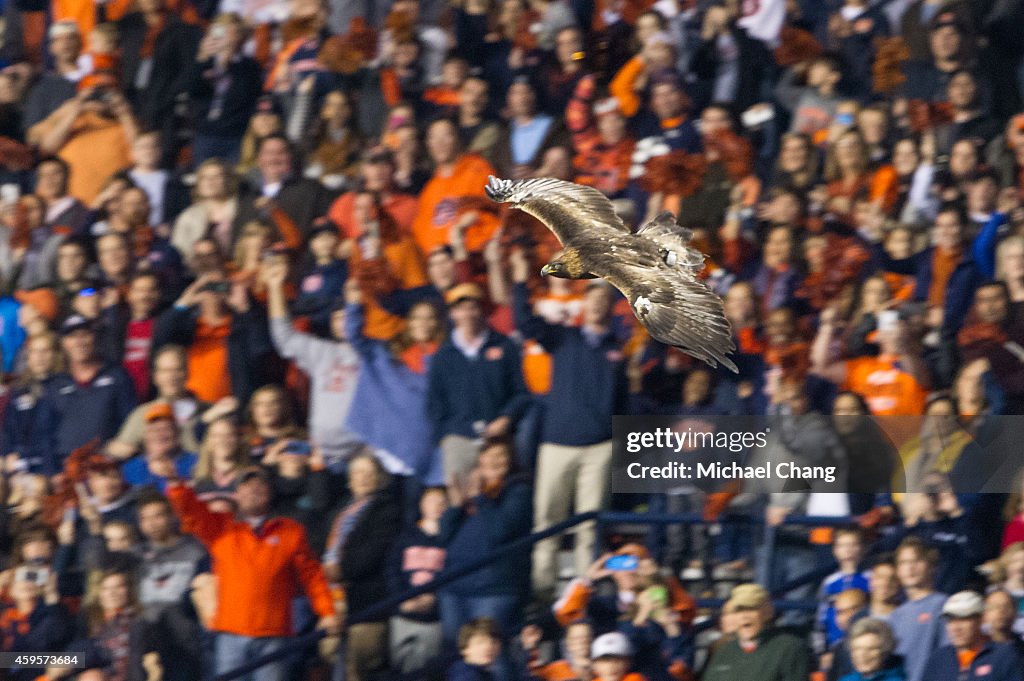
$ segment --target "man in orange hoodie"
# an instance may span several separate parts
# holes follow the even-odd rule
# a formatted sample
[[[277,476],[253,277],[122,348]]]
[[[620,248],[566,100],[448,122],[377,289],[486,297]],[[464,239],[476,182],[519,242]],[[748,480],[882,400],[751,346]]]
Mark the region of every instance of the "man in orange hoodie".
[[[216,610],[210,628],[218,633],[215,654],[215,673],[221,674],[257,657],[280,649],[292,634],[291,601],[301,587],[319,618],[318,627],[332,635],[337,633],[339,625],[329,587],[320,564],[309,546],[304,528],[294,520],[270,516],[272,489],[268,474],[257,466],[244,472],[237,485],[234,497],[238,514],[211,512],[190,487],[182,485],[171,461],[152,464],[160,469],[153,472],[168,480],[167,495],[179,517],[184,531],[193,535],[207,547],[212,557],[218,594]],[[250,678],[256,681],[285,679],[286,661],[279,661],[258,669]]]

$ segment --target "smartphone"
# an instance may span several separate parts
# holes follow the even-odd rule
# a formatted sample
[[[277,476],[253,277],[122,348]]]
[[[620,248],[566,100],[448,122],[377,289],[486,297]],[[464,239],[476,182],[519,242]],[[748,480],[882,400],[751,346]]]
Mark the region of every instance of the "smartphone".
[[[608,570],[616,572],[626,572],[635,571],[638,566],[638,560],[636,556],[630,555],[619,555],[612,557],[605,561],[604,567]]]
[[[884,310],[878,313],[878,330],[882,332],[892,331],[892,330],[896,329],[899,319],[899,312],[895,310]]]
[[[650,599],[652,602],[661,607],[667,606],[669,600],[669,596],[667,587],[659,585],[649,587],[647,591]]]
[[[306,456],[310,456],[312,452],[311,446],[308,442],[299,440],[291,440],[285,447],[283,453],[286,454]]]
[[[840,113],[835,116],[835,123],[839,125],[846,126],[852,126],[854,123],[854,118],[853,114],[849,113]]]
[[[0,202],[7,204],[14,204],[19,200],[21,192],[19,185],[12,183],[7,183],[0,186]]]
[[[21,566],[16,569],[14,577],[14,581],[29,581],[41,587],[46,585],[50,576],[50,569],[45,566]]]
[[[208,291],[217,293],[226,294],[230,291],[231,285],[229,281],[214,281],[203,286],[202,291]]]

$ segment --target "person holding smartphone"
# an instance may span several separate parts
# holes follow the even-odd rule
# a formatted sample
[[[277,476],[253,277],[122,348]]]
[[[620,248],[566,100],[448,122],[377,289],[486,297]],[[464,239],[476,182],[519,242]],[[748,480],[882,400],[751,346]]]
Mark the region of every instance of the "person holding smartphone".
[[[189,379],[186,387],[200,400],[212,403],[232,395],[241,403],[246,403],[257,387],[273,382],[278,378],[267,361],[273,349],[271,345],[264,314],[258,306],[252,305],[244,284],[230,282],[218,273],[209,273],[200,277],[184,291],[175,304],[156,320],[152,347],[159,348],[170,342],[186,347]]]

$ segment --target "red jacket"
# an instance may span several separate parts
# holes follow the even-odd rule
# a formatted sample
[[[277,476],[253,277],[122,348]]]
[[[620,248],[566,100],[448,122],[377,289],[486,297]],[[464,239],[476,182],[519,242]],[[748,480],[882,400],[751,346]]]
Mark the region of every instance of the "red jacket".
[[[212,630],[250,637],[279,637],[292,635],[291,601],[300,586],[305,590],[316,613],[322,617],[334,614],[333,602],[322,567],[310,548],[303,526],[288,518],[273,518],[266,521],[256,534],[249,524],[227,513],[212,513],[190,487],[172,484],[167,490],[167,495],[179,516],[184,531],[192,534],[206,545],[213,559],[214,573],[217,578],[217,608],[211,624]]]

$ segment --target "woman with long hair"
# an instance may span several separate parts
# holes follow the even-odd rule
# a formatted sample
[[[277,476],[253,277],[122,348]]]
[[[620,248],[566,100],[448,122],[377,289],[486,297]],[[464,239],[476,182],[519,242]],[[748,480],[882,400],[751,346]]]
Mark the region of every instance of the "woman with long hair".
[[[30,336],[23,347],[24,366],[21,375],[10,396],[5,413],[0,438],[0,451],[5,457],[17,452],[19,461],[13,465],[30,472],[54,475],[63,468],[54,448],[53,436],[56,426],[52,412],[41,403],[46,387],[51,377],[63,370],[63,355],[57,335],[50,331],[44,331]]]
[[[881,312],[890,309],[889,305],[892,301],[892,292],[888,281],[879,273],[864,280],[858,287],[854,311],[844,338],[844,355],[854,357],[869,354],[875,356],[878,352],[878,345],[869,339],[878,328],[878,316]]]
[[[877,495],[892,490],[902,490],[904,486],[904,476],[896,449],[877,422],[871,419],[868,404],[860,394],[847,390],[839,393],[833,402],[832,411],[833,426],[845,450],[848,461],[854,462],[850,469],[848,477],[849,500],[852,514],[858,516],[874,508]]]
[[[348,498],[332,522],[323,558],[324,570],[329,580],[344,589],[346,605],[350,612],[360,612],[388,595],[386,572],[388,554],[401,526],[399,506],[391,492],[390,477],[379,459],[368,449],[353,456],[348,463]],[[348,630],[345,660],[346,678],[355,681],[362,681],[385,665],[388,642],[388,625],[386,615],[380,615],[378,620],[353,624]]]
[[[233,491],[241,473],[250,465],[248,450],[244,443],[238,426],[233,416],[223,416],[213,421],[208,427],[198,453],[198,459],[193,475],[195,492],[204,500],[226,496]]]
[[[358,175],[360,155],[364,145],[364,139],[359,129],[354,104],[349,94],[340,89],[331,91],[325,96],[317,117],[313,123],[311,133],[307,138],[308,144],[307,171],[333,189],[342,189],[353,183]]]
[[[776,187],[780,186],[801,190],[808,190],[817,182],[819,174],[819,158],[811,140],[808,136],[797,133],[787,133],[782,137],[780,150],[772,177],[771,186]]]
[[[413,238],[402,231],[383,205],[379,194],[364,191],[356,193],[354,207],[357,235],[350,249],[349,264],[352,277],[357,281],[364,296],[365,314],[365,333],[368,337],[383,340],[392,338],[402,330],[404,322],[401,317],[386,310],[379,302],[381,298],[395,292],[423,287],[428,283],[423,257]]]
[[[259,463],[269,447],[279,441],[289,439],[305,439],[305,433],[295,420],[287,393],[281,385],[269,384],[257,389],[250,398],[246,412],[248,418],[247,441],[251,457],[255,463]]]
[[[241,146],[241,157],[237,170],[240,175],[247,176],[255,170],[257,154],[261,140],[273,134],[283,133],[284,123],[282,117],[276,108],[272,95],[266,94],[258,100],[255,112],[249,120],[249,124],[242,139]]]
[[[156,641],[151,628],[143,617],[134,584],[134,576],[120,568],[111,568],[90,573],[80,615],[83,638],[87,640],[85,658],[87,667],[102,669],[105,681],[151,681],[162,677],[162,664],[156,649]]]
[[[443,319],[435,304],[426,301],[415,304],[406,316],[404,329],[389,341],[369,339],[364,332],[365,318],[363,297],[357,283],[350,279],[345,289],[346,313],[346,337],[363,359],[347,425],[350,430],[379,452],[386,452],[408,469],[408,474],[428,485],[443,484],[441,462],[433,445],[432,427],[426,413],[427,371],[430,361],[446,335]]]
[[[223,252],[230,252],[234,231],[234,224],[239,208],[239,182],[233,168],[224,161],[217,159],[210,159],[200,164],[196,171],[196,182],[192,195],[193,203],[179,215],[174,225],[171,239],[174,246],[187,257],[191,256],[193,244],[200,239],[209,236],[213,237]]]

